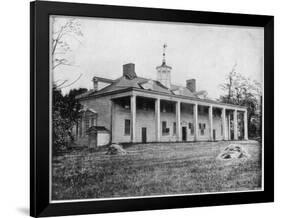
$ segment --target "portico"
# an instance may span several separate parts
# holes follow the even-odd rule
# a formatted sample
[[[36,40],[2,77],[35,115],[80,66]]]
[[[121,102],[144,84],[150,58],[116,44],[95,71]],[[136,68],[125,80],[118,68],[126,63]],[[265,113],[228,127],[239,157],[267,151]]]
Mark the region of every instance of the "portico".
[[[112,96],[112,103],[115,104],[115,99],[127,99],[127,111],[122,113],[127,114],[127,117],[130,121],[130,134],[129,141],[126,138],[125,142],[131,142],[133,143],[147,141],[147,142],[174,141],[203,141],[248,139],[247,120],[247,112],[246,108],[214,102],[202,102],[182,97],[173,97],[147,92],[133,91]],[[243,123],[242,127],[239,127],[238,120],[238,115],[243,114]],[[114,116],[123,116],[125,115],[113,113],[113,122],[115,121]],[[238,129],[240,129],[240,133],[238,138]],[[117,123],[125,123],[121,121]],[[121,128],[119,124],[117,128]],[[120,142],[120,138],[116,141]],[[122,129],[128,128],[127,126]],[[121,134],[118,135],[122,138]]]

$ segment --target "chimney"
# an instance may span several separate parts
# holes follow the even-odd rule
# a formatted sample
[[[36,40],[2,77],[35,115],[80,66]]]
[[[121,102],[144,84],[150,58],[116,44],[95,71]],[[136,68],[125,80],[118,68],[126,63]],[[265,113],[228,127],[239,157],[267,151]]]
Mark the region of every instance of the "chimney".
[[[124,65],[123,66],[123,76],[126,78],[131,80],[132,79],[136,78],[137,76],[135,72],[135,64],[131,63],[129,63]]]
[[[93,87],[94,91],[98,91],[98,79],[94,77],[93,80]]]
[[[186,88],[188,89],[192,92],[196,92],[196,80],[194,79],[188,79],[190,80],[186,80]]]

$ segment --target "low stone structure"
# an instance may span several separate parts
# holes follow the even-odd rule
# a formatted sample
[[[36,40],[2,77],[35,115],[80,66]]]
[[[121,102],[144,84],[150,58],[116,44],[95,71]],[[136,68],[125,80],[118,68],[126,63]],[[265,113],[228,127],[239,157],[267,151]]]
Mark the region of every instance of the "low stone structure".
[[[128,152],[124,149],[123,148],[121,145],[115,144],[113,144],[108,147],[108,151],[105,153],[108,155],[119,155],[117,154],[122,155],[126,155],[127,153]]]
[[[248,158],[249,156],[248,152],[240,145],[236,144],[231,144],[225,148],[219,155],[218,158],[221,159],[227,160],[228,159],[233,159]]]

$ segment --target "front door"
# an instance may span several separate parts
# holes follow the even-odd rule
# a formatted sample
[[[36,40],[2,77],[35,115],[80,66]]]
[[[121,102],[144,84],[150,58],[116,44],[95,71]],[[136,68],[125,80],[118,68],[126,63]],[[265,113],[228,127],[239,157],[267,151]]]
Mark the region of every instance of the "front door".
[[[147,142],[147,134],[146,127],[143,127],[142,130],[142,142],[145,143]]]
[[[186,127],[182,127],[182,140],[185,141],[187,140],[187,134]]]
[[[213,129],[213,140],[216,141],[216,131],[217,130]]]

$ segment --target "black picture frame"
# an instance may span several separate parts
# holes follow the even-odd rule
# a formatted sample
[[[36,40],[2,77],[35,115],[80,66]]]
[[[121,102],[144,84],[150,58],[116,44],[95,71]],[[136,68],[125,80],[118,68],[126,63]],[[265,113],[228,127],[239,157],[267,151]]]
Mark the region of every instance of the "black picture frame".
[[[40,216],[54,216],[111,212],[132,211],[179,208],[239,204],[270,202],[274,202],[274,81],[274,16],[238,14],[194,11],[144,8],[71,3],[36,1],[30,3],[30,69],[31,73],[30,78],[30,156],[30,215],[35,217]],[[216,194],[159,197],[155,198],[123,199],[121,200],[108,200],[77,202],[61,203],[49,203],[49,196],[50,182],[49,173],[49,121],[50,117],[49,104],[49,18],[50,15],[59,15],[88,17],[111,18],[141,20],[197,23],[260,27],[264,27],[264,191],[253,191],[249,192]]]

